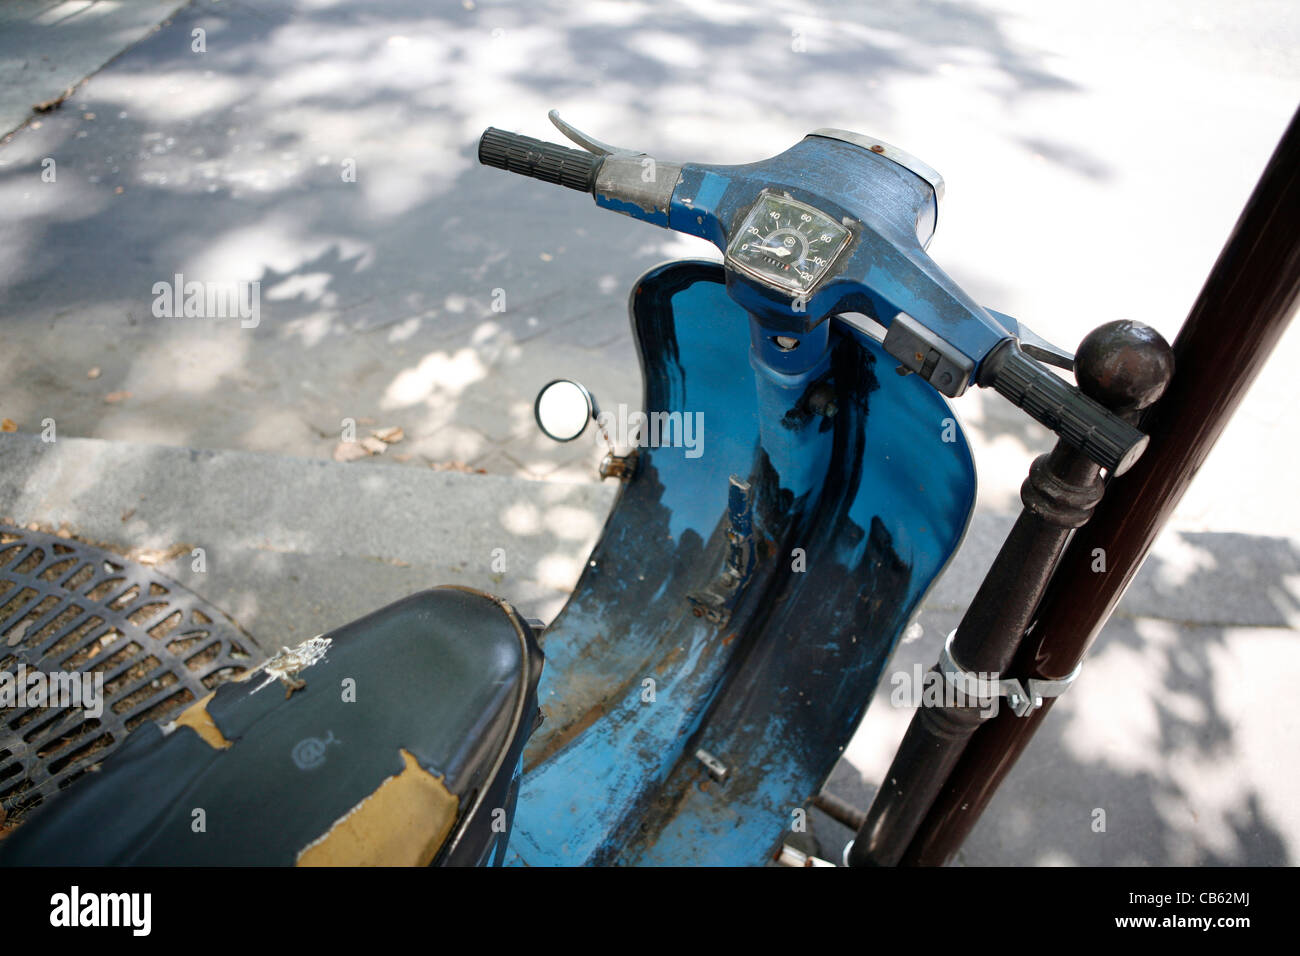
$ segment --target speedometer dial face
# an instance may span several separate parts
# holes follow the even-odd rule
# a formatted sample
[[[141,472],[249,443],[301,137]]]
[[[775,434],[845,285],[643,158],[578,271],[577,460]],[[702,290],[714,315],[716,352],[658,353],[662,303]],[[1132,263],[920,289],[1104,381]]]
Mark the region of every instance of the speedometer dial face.
[[[775,193],[763,192],[729,245],[726,256],[729,264],[767,284],[802,295],[810,292],[825,275],[850,238],[851,231],[814,207]]]

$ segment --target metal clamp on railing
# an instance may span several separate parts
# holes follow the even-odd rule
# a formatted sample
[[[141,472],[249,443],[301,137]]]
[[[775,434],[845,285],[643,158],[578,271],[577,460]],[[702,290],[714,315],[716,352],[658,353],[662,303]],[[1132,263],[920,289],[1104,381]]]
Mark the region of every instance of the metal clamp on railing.
[[[1013,678],[998,678],[988,679],[966,669],[957,662],[952,652],[952,645],[957,632],[953,630],[947,637],[938,664],[946,682],[963,695],[978,700],[989,700],[999,697],[1006,697],[1008,705],[1016,716],[1023,717],[1042,705],[1044,698],[1062,696],[1077,677],[1082,667],[1081,663],[1065,678],[1053,680],[1031,678],[1025,681]]]

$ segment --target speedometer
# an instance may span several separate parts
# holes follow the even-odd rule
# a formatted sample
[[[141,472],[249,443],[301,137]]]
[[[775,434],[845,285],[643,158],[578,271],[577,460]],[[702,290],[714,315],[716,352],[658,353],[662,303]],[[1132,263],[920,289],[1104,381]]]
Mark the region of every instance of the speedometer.
[[[726,255],[728,264],[770,285],[801,295],[809,293],[826,274],[851,237],[848,229],[814,207],[774,192],[764,191],[729,244]]]

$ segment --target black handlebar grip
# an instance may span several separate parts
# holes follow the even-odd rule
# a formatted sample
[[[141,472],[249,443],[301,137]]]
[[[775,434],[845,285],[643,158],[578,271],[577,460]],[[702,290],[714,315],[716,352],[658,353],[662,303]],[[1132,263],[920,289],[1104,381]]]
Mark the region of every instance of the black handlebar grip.
[[[1139,459],[1148,444],[1148,436],[1023,353],[1015,339],[1009,339],[986,358],[979,376],[979,384],[994,389],[1113,475],[1123,474]]]
[[[592,194],[603,157],[502,130],[490,127],[483,133],[478,146],[479,163]]]

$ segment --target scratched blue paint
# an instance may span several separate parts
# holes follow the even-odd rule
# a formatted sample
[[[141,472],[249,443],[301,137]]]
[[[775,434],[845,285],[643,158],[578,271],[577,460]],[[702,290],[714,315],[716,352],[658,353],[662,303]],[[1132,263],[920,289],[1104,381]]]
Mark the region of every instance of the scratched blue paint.
[[[633,203],[597,193],[595,200],[598,206],[662,227],[667,227],[669,223],[669,216],[666,210],[653,209],[647,210]]]
[[[694,616],[683,594],[713,578],[719,558],[704,543],[716,539],[727,507],[730,475],[749,473],[759,441],[753,373],[747,360],[749,320],[730,303],[720,283],[695,283],[672,300],[687,309],[693,320],[671,329],[672,339],[649,362],[647,410],[670,410],[703,414],[704,454],[690,459],[681,447],[644,448],[637,478],[625,486],[573,597],[543,639],[547,658],[538,697],[547,719],[529,743],[511,848],[521,862],[534,865],[598,862],[611,851],[613,836],[634,820],[635,809],[670,773],[710,698],[726,660],[715,630]],[[601,716],[572,743],[529,767],[572,722],[579,724],[597,706]],[[657,680],[653,706],[641,702],[644,677]],[[647,572],[664,574],[664,581],[641,582]],[[654,669],[667,657],[670,666]]]
[[[718,204],[730,183],[729,178],[705,171],[701,177],[698,187],[694,191],[695,205],[705,208],[712,208]]]
[[[653,706],[641,702],[639,684],[628,691],[583,737],[580,745],[563,750],[526,779],[511,847],[528,865],[575,865],[603,862],[601,853],[610,849],[610,836],[626,826],[635,802],[630,798],[663,782],[681,754],[672,742],[690,737],[709,697],[712,669],[700,667],[700,659],[713,637],[701,626],[688,638],[690,651],[681,664],[696,679],[689,684],[664,686]],[[640,749],[640,758],[629,750],[652,740],[666,743],[663,750]]]
[[[974,468],[964,436],[948,444],[942,440],[942,424],[952,414],[944,401],[913,376],[901,379],[890,372],[880,377],[865,424],[863,470],[848,506],[824,503],[828,514],[840,513],[833,526],[881,523],[910,574],[887,621],[865,623],[852,617],[855,602],[850,593],[828,594],[829,584],[808,575],[786,595],[779,611],[766,619],[756,640],[772,652],[764,659],[747,662],[720,696],[696,743],[733,768],[726,785],[701,790],[702,772],[684,761],[663,790],[682,797],[653,839],[627,848],[623,862],[644,865],[667,864],[727,865],[763,863],[774,843],[793,821],[792,813],[820,789],[857,723],[907,620],[959,544],[974,504]],[[832,536],[827,559],[808,558],[810,568],[829,559],[846,577],[863,573],[865,543]],[[860,345],[877,351],[874,342],[859,338]],[[829,625],[836,641],[823,641]]]
[[[574,594],[543,640],[547,659],[538,696],[547,719],[529,743],[509,857],[514,864],[641,863],[761,863],[790,821],[790,810],[816,791],[854,729],[906,621],[961,539],[974,500],[974,475],[966,439],[940,440],[948,405],[915,376],[900,378],[875,343],[835,326],[831,364],[816,363],[797,380],[806,388],[830,373],[842,410],[832,419],[798,414],[800,389],[751,366],[751,318],[725,295],[720,266],[684,262],[644,276],[632,301],[649,409],[705,412],[705,455],[689,460],[676,448],[642,449],[641,467],[623,489]],[[766,547],[728,622],[716,625],[692,614],[688,595],[717,578],[722,565],[729,478],[747,476],[755,490],[755,538]],[[726,785],[711,784],[693,754],[702,745],[734,768]],[[808,572],[790,571],[790,545],[807,546]],[[641,699],[645,677],[655,679],[655,702]]]

